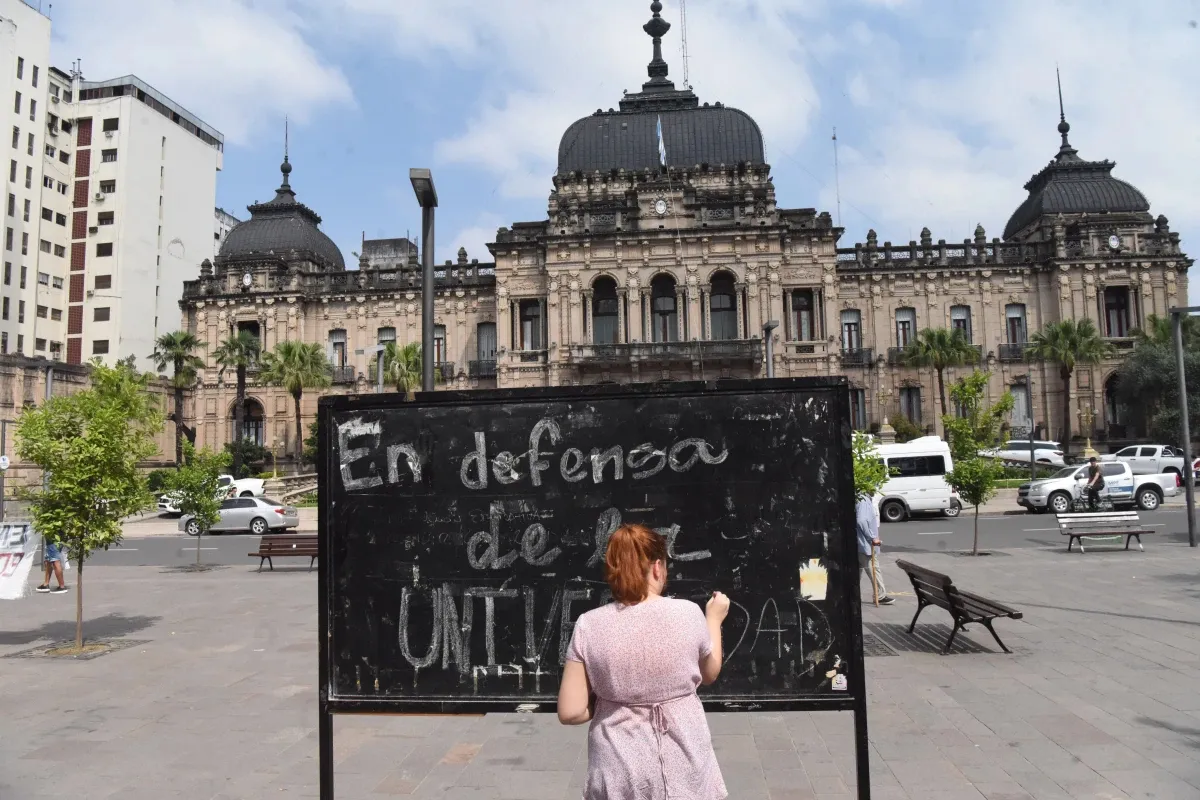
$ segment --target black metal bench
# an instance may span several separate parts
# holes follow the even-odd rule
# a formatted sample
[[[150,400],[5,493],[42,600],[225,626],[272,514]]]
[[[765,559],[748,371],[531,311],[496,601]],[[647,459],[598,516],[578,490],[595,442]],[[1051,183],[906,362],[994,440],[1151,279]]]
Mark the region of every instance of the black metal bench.
[[[1132,540],[1137,539],[1139,550],[1144,552],[1140,535],[1154,533],[1141,524],[1137,511],[1122,511],[1103,513],[1065,513],[1056,515],[1061,534],[1069,537],[1068,552],[1073,549],[1074,543],[1078,540],[1081,553],[1085,552],[1083,538],[1125,537],[1125,550],[1128,550]]]
[[[273,557],[310,557],[310,572],[318,557],[318,535],[285,534],[283,535],[265,535],[261,537],[257,552],[249,553],[250,557],[260,557],[260,564],[258,569],[260,573],[265,562],[273,572]]]
[[[957,589],[949,576],[903,560],[898,560],[896,565],[907,574],[912,583],[918,602],[918,608],[908,629],[911,634],[922,611],[928,606],[937,606],[949,611],[955,625],[942,651],[943,655],[949,653],[958,632],[969,624],[978,623],[985,626],[1005,653],[1011,653],[993,628],[992,621],[1000,617],[1022,619],[1024,614],[992,600]]]

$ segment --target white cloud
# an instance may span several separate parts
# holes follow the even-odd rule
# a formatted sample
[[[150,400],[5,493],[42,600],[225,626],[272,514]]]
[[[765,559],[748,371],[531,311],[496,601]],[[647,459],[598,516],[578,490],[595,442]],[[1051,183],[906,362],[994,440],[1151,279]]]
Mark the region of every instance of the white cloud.
[[[460,230],[454,238],[450,252],[456,254],[459,248],[465,248],[469,259],[477,259],[481,262],[492,262],[492,257],[486,245],[494,241],[499,227],[512,224],[493,213],[481,213],[473,224]]]
[[[110,0],[102,4],[91,0],[69,0],[55,9],[53,54],[56,64],[65,70],[74,59],[81,59],[85,79],[100,80],[135,74],[221,131],[231,143],[244,143],[257,131],[287,114],[302,124],[327,105],[353,103],[353,94],[341,70],[324,59],[305,38],[312,32],[285,0],[210,0],[202,3],[191,0]]]

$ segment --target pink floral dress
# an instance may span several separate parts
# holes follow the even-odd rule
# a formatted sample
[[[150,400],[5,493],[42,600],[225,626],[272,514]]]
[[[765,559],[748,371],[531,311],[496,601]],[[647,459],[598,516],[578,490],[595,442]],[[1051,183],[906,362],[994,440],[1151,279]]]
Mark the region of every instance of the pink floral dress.
[[[660,597],[630,606],[612,603],[583,614],[576,623],[567,658],[584,664],[592,690],[597,698],[589,733],[589,761],[584,800],[721,800],[728,795],[712,746],[703,707],[695,691],[701,680],[699,661],[713,649],[702,610],[693,602]]]

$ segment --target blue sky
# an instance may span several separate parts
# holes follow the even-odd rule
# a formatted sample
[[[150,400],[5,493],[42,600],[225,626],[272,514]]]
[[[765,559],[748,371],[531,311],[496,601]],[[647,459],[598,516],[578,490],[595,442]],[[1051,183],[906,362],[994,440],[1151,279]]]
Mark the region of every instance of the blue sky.
[[[497,226],[544,218],[559,136],[574,119],[617,105],[623,89],[635,90],[644,80],[651,43],[640,27],[650,17],[649,0],[332,0],[59,0],[54,5],[54,56],[60,67],[82,57],[85,78],[100,79],[133,72],[226,133],[225,169],[219,177],[218,204],[242,218],[249,202],[268,199],[279,180],[284,115],[291,119],[292,184],[351,261],[364,231],[368,238],[416,235],[420,217],[406,175],[413,165],[433,168],[440,198],[437,259],[452,258],[460,244],[482,261]],[[1022,185],[1058,150],[1055,66],[1060,65],[1072,143],[1084,158],[1116,160],[1115,174],[1139,187],[1194,253],[1200,227],[1200,96],[1197,92],[1200,6],[1195,0],[1149,2],[1024,0],[985,4],[947,0],[690,0],[687,5],[690,82],[702,101],[719,101],[748,111],[763,127],[780,205],[837,211],[831,132],[839,131],[842,240],[847,247],[875,228],[881,241],[906,242],[927,225],[935,238],[962,241],[980,224],[997,237],[1025,194]],[[679,0],[665,0],[664,16],[675,25],[663,43],[674,80],[682,82]],[[1200,280],[1192,280],[1192,302],[1200,305]]]

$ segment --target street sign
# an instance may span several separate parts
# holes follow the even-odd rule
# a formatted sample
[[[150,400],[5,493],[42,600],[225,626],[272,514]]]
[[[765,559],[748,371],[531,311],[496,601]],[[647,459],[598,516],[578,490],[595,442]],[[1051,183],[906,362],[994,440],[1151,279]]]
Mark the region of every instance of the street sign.
[[[6,470],[10,467],[10,462],[9,458],[5,455],[0,455],[0,470]]]

